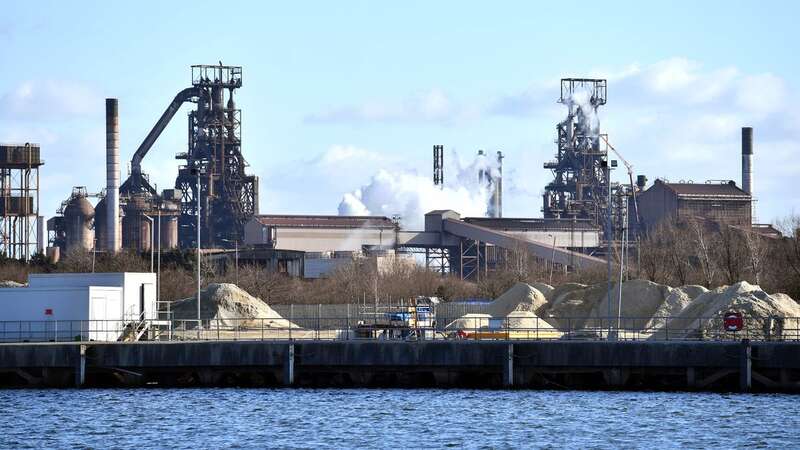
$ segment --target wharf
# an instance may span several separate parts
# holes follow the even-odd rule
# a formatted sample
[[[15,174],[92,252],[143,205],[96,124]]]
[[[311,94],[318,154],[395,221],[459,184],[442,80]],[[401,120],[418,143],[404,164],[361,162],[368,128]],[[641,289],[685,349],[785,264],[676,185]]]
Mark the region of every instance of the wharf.
[[[17,343],[0,345],[0,387],[229,386],[366,387],[440,387],[580,389],[696,390],[778,392],[800,392],[800,342],[730,341],[675,341],[653,342],[631,341],[400,341],[344,340],[340,341],[219,341],[104,343]]]

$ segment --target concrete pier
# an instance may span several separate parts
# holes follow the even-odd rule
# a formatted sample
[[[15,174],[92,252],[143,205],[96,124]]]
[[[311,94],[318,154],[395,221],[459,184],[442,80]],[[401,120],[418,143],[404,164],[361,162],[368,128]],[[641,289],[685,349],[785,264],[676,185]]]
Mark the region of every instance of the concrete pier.
[[[349,341],[247,341],[0,344],[0,387],[37,386],[71,387],[76,386],[350,386],[602,389],[715,390],[721,391],[800,392],[800,342],[614,342],[590,341],[429,341],[416,342],[353,340]]]

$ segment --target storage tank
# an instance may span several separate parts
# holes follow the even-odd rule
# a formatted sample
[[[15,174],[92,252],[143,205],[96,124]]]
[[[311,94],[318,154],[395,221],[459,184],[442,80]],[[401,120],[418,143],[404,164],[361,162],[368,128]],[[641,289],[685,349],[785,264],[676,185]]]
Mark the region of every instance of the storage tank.
[[[128,201],[124,208],[124,216],[122,220],[122,244],[124,248],[136,250],[140,252],[146,252],[151,250],[151,227],[150,220],[144,216],[149,209],[148,202],[146,198],[139,196],[132,196]]]
[[[94,232],[93,228],[94,208],[85,196],[74,196],[69,202],[64,210],[64,220],[66,235],[66,251],[69,252],[76,250],[91,251],[94,246]]]
[[[178,247],[178,218],[175,216],[166,216],[162,215],[160,219],[161,221],[161,248],[165,250],[170,250]]]
[[[95,207],[95,219],[94,223],[96,246],[98,250],[108,251],[109,236],[107,228],[108,224],[106,208],[107,208],[107,201],[105,197],[99,201]],[[116,220],[117,228],[117,236],[121,236],[121,220]]]

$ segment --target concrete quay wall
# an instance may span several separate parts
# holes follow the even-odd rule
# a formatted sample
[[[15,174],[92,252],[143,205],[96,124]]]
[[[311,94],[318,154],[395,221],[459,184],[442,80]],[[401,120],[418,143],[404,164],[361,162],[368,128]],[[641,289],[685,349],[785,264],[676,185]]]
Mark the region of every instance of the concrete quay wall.
[[[175,342],[0,344],[0,387],[31,386],[304,386],[463,387],[505,388],[706,390],[745,391],[800,391],[800,342],[626,342],[580,341],[425,341],[417,342],[353,340],[349,341],[199,341]]]

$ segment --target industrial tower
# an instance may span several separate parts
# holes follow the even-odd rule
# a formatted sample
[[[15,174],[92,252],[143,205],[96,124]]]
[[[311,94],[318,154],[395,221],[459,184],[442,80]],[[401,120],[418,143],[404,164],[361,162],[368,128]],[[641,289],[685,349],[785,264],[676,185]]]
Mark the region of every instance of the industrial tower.
[[[44,163],[40,158],[40,145],[27,143],[20,145],[0,145],[0,254],[5,257],[28,261],[37,251],[41,251],[43,235],[39,213],[39,167]]]
[[[204,243],[228,247],[242,239],[244,223],[252,216],[258,213],[258,180],[256,176],[246,175],[245,170],[248,165],[241,152],[241,110],[236,108],[234,101],[234,91],[242,86],[242,69],[238,66],[194,65],[192,69],[192,86],[205,94],[200,96],[196,110],[189,113],[189,139],[187,152],[177,154],[175,158],[186,160],[179,169],[175,187],[181,194],[181,213],[179,217],[179,238],[181,247],[190,247],[196,240],[197,177],[200,177],[201,235]]]
[[[588,219],[595,225],[600,226],[605,225],[609,193],[609,170],[608,149],[601,146],[601,137],[597,120],[597,107],[606,104],[607,85],[605,79],[561,79],[561,94],[559,102],[568,107],[568,117],[557,125],[557,148],[556,159],[545,163],[543,168],[552,170],[554,177],[553,181],[546,185],[543,197],[543,212],[545,218],[565,218]]]
[[[198,204],[199,197],[201,238],[203,246],[232,247],[242,239],[244,223],[253,215],[258,213],[258,178],[245,172],[248,165],[241,152],[241,112],[234,103],[234,92],[242,86],[242,67],[225,65],[191,65],[191,86],[179,92],[139,147],[131,160],[131,175],[120,188],[120,199],[130,206],[131,212],[126,211],[126,218],[134,214],[145,217],[163,209],[161,205],[174,200],[179,201],[177,228],[178,241],[181,248],[191,248],[196,245]],[[197,103],[196,109],[188,113],[188,151],[176,153],[176,159],[186,161],[180,165],[175,184],[175,198],[170,190],[160,195],[151,185],[141,166],[142,160],[181,106],[187,102]],[[140,245],[136,239],[128,239],[129,246],[146,250],[150,245]],[[140,220],[142,229],[146,228],[147,223]],[[123,232],[123,238],[131,234]],[[198,193],[198,178],[201,189]]]

